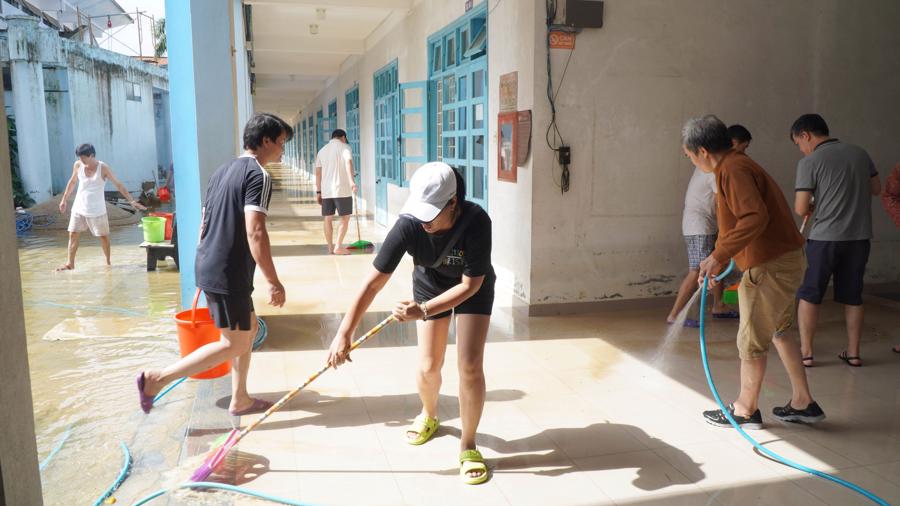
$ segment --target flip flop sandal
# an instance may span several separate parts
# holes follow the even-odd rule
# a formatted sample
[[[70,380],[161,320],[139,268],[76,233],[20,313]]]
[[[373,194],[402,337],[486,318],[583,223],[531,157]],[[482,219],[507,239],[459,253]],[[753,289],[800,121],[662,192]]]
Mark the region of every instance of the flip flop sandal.
[[[482,455],[478,450],[472,449],[464,450],[460,455],[460,476],[464,483],[471,485],[475,485],[483,483],[487,481],[489,477],[487,468]],[[480,471],[480,474],[473,476],[468,475],[473,471],[476,472]]]
[[[229,414],[233,416],[243,416],[253,414],[261,413],[266,411],[275,403],[260,399],[254,398],[251,406],[245,409],[239,411],[235,411],[229,410]]]
[[[809,368],[813,367],[814,365],[812,362],[814,357],[811,355],[807,357],[802,357],[801,360],[803,364],[804,367]],[[807,362],[811,362],[809,364],[805,363]]]
[[[139,392],[139,399],[141,408],[144,413],[147,414],[150,412],[153,406],[154,398],[153,396],[150,396],[144,393],[145,381],[145,376],[143,371],[136,377],[136,382],[137,388]]]
[[[432,418],[420,413],[413,421],[406,431],[407,436],[406,439],[407,443],[413,445],[421,445],[428,441],[435,433],[439,426],[439,420],[436,418]],[[413,438],[409,437],[409,433],[415,433],[417,437]]]
[[[897,347],[899,346],[894,346],[896,347],[892,347],[892,351],[895,353],[896,353],[900,354],[900,348]]]
[[[851,363],[851,359],[852,360],[860,361],[861,360],[859,356],[848,356],[847,351],[839,353],[838,358],[845,362],[848,365],[852,367],[861,367],[862,363]]]
[[[712,313],[713,318],[718,319],[740,319],[740,314],[736,311],[727,311],[729,312],[717,313]]]

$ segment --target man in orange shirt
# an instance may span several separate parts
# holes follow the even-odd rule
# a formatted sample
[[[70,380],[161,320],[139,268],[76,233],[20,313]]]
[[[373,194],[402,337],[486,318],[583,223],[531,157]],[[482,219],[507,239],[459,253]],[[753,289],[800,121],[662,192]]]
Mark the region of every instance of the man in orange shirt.
[[[800,285],[805,263],[802,250],[803,240],[794,223],[790,208],[780,188],[764,169],[746,155],[733,150],[725,124],[712,115],[688,120],[682,131],[684,153],[697,168],[716,175],[717,189],[717,217],[719,234],[715,251],[700,264],[700,280],[707,276],[711,279],[733,258],[743,275],[739,290],[740,322],[737,341],[741,362],[741,384],[739,396],[728,408],[735,421],[745,429],[762,429],[762,417],[757,405],[766,368],[769,345],[773,342],[789,375],[793,396],[785,406],[773,408],[773,416],[784,422],[813,423],[824,420],[825,414],[811,396],[797,341],[784,334],[792,323],[796,290]],[[702,413],[708,423],[722,427],[731,426],[720,409]]]

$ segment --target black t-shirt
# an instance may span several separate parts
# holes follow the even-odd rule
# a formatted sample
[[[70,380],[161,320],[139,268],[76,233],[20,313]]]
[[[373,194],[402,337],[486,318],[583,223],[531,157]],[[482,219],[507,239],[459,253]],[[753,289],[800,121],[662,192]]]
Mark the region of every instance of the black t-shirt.
[[[405,253],[409,253],[413,258],[416,265],[413,276],[415,282],[424,283],[427,291],[438,294],[459,284],[464,274],[470,277],[485,276],[484,286],[493,285],[495,276],[491,261],[491,220],[487,213],[478,205],[464,200],[463,205],[463,213],[474,213],[460,237],[450,249],[438,269],[431,268],[463,221],[463,214],[458,219],[453,228],[441,234],[428,234],[419,223],[409,217],[401,216],[389,232],[373,264],[378,271],[384,273],[393,273]]]
[[[245,212],[252,211],[267,214],[271,197],[272,183],[270,176],[252,156],[243,156],[220,167],[210,178],[204,207],[203,232],[197,249],[195,271],[197,286],[208,293],[225,294],[247,294],[253,291],[253,279],[256,265],[251,253],[246,233]]]

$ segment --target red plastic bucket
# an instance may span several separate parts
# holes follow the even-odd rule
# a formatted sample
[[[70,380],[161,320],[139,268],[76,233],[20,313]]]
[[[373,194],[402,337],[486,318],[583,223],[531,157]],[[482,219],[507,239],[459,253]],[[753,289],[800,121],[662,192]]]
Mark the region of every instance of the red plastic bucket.
[[[162,217],[166,219],[165,229],[165,233],[164,238],[169,241],[172,239],[172,235],[174,219],[174,213],[160,212],[151,212],[148,216],[157,217]]]
[[[215,325],[210,315],[208,308],[196,308],[201,290],[198,289],[194,298],[192,308],[175,314],[181,356],[184,357],[203,346],[220,340],[220,331]],[[190,377],[196,379],[212,379],[227,375],[231,369],[231,361],[226,361],[206,371]]]

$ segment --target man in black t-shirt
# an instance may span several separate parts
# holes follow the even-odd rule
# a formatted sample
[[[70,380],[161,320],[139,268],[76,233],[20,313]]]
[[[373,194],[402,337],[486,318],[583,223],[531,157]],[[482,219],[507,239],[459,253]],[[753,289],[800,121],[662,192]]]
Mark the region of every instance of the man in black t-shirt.
[[[251,297],[255,270],[257,264],[270,286],[269,304],[280,308],[285,303],[285,292],[275,270],[266,223],[272,188],[271,177],[264,167],[269,163],[281,161],[285,144],[293,135],[291,127],[278,117],[267,114],[257,114],[248,123],[244,132],[244,155],[221,166],[210,178],[201,220],[200,241],[197,248],[195,273],[198,289],[205,292],[210,314],[221,333],[220,341],[205,345],[163,370],[145,370],[138,375],[137,382],[141,406],[145,413],[151,410],[154,396],[175,379],[200,373],[224,361],[233,360],[232,390],[229,412],[237,416],[265,411],[272,403],[250,397],[246,388],[252,342],[257,332],[257,321]]]
[[[417,325],[420,360],[417,382],[422,410],[406,431],[405,442],[418,446],[429,441],[438,428],[437,406],[451,315],[456,314],[456,343],[458,355],[460,417],[462,424],[459,461],[461,479],[468,484],[481,484],[489,478],[482,454],[476,449],[475,440],[485,402],[485,381],[483,369],[483,357],[494,297],[495,274],[491,264],[491,220],[485,210],[473,203],[465,201],[464,181],[458,172],[442,162],[431,162],[417,169],[410,181],[410,196],[373,263],[374,268],[361,291],[345,316],[331,346],[328,363],[335,368],[349,359],[350,339],[369,305],[388,280],[405,254],[409,253],[416,264],[413,276],[413,300],[398,302],[392,316],[399,321],[424,320]]]

